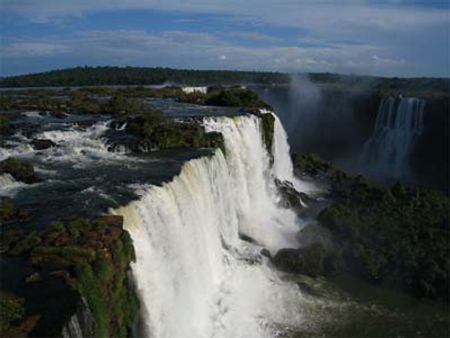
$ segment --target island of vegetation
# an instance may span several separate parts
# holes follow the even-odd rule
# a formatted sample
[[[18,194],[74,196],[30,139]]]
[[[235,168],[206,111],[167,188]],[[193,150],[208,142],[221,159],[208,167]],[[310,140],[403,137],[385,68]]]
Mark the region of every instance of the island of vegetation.
[[[330,186],[329,198],[331,202],[318,216],[318,224],[307,225],[300,233],[307,245],[298,250],[293,249],[281,250],[274,258],[274,263],[285,271],[313,276],[349,272],[375,284],[404,289],[420,297],[428,297],[449,302],[449,249],[450,230],[449,223],[450,198],[443,193],[423,188],[411,188],[398,183],[391,187],[382,187],[371,183],[361,176],[353,177],[313,154],[294,154],[293,160],[297,175],[311,177],[327,182]]]

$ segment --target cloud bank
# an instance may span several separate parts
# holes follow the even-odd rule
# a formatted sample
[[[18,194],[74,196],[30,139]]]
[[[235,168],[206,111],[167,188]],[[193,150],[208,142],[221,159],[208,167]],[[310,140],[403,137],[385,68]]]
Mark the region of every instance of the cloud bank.
[[[342,1],[339,5],[335,2],[280,0],[227,0],[151,0],[95,1],[75,0],[69,1],[47,0],[3,0],[0,8],[4,17],[0,50],[2,57],[2,74],[22,73],[84,64],[162,66],[189,68],[211,68],[288,71],[300,72],[323,71],[398,76],[449,76],[449,39],[450,13],[448,5],[397,1]]]

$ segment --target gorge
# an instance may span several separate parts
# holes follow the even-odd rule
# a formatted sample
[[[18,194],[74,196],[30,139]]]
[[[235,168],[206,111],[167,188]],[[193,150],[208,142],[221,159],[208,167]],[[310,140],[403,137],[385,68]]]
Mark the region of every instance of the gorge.
[[[352,227],[346,208],[340,215],[343,201],[366,214],[365,203],[390,203],[395,211],[421,204],[425,212],[419,215],[433,237],[448,230],[442,222],[447,200],[398,187],[384,190],[373,187],[359,178],[354,178],[314,159],[306,163],[292,162],[290,148],[281,119],[253,94],[241,88],[217,89],[207,92],[182,94],[180,89],[149,89],[136,87],[114,89],[98,87],[50,92],[45,109],[32,110],[16,107],[3,112],[3,138],[0,150],[2,210],[2,291],[18,309],[2,329],[17,335],[80,337],[88,336],[185,337],[298,337],[341,334],[355,336],[379,334],[387,336],[395,332],[408,337],[420,331],[427,334],[446,333],[446,305],[435,300],[423,301],[399,291],[400,300],[391,302],[355,297],[351,286],[358,290],[367,290],[367,281],[336,282],[324,271],[335,265],[334,252],[314,251],[315,229],[330,228],[318,237],[325,247],[342,244],[334,239],[336,217]],[[425,284],[421,292],[429,297],[443,297],[440,269],[441,241],[433,257],[428,272],[439,276],[423,280]],[[33,180],[21,183],[8,158],[16,159],[17,168],[34,168]],[[342,248],[353,250],[353,240],[361,240],[364,256],[372,251],[371,242],[362,237],[349,238]],[[31,92],[10,95],[22,107],[38,101]],[[279,263],[280,251],[292,255]],[[311,263],[304,262],[301,254],[312,257]],[[346,189],[359,192],[357,198],[350,195]],[[378,264],[377,274],[389,265]],[[62,296],[68,300],[64,306],[58,301]],[[379,321],[383,323],[375,327],[366,324]],[[416,316],[423,316],[425,322],[416,322]],[[387,291],[376,290],[384,299]],[[306,175],[307,167],[316,175]],[[292,263],[298,272],[289,271]],[[313,273],[305,265],[314,265]],[[227,107],[212,105],[225,102]]]

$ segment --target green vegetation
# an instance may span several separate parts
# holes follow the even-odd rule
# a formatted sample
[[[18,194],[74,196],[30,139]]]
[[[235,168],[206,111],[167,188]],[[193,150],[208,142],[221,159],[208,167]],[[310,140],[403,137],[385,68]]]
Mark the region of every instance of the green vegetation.
[[[0,84],[3,87],[68,86],[136,85],[145,85],[162,84],[168,82],[177,83],[181,83],[189,85],[206,85],[218,83],[223,84],[256,83],[287,83],[289,80],[287,74],[266,72],[249,72],[229,71],[207,70],[202,71],[198,70],[181,70],[166,68],[126,67],[78,67],[69,69],[57,70],[48,72],[2,78]]]
[[[436,97],[449,97],[450,89],[450,79],[446,78],[399,78],[395,77],[391,78],[386,78],[370,76],[347,75],[328,73],[312,73],[307,76],[313,82],[322,85],[331,86],[340,89],[350,91],[363,89],[374,92],[381,96],[385,96],[390,95],[397,96],[401,94],[409,96],[433,98]]]
[[[346,187],[336,191],[336,203],[324,210],[320,215],[319,219],[322,224],[331,230],[336,239],[342,244],[339,257],[347,268],[375,282],[387,282],[402,285],[422,296],[448,298],[449,273],[450,269],[448,258],[450,253],[449,242],[450,234],[448,214],[450,207],[450,200],[442,193],[420,189],[406,188],[399,184],[390,189],[376,187],[363,182],[356,181]]]
[[[300,176],[305,175],[318,178],[319,177],[325,178],[331,181],[338,183],[342,182],[349,179],[349,175],[332,164],[329,163],[322,160],[317,154],[311,153],[306,154],[302,153],[295,153],[291,156],[296,174]]]
[[[25,221],[29,219],[29,213],[24,210],[16,208],[13,203],[11,199],[6,197],[0,197],[0,225],[3,225],[14,222],[21,222]]]
[[[214,133],[206,133],[203,127],[197,123],[185,121],[183,122],[177,122],[172,119],[165,117],[163,113],[157,110],[151,106],[138,99],[127,99],[121,96],[114,96],[111,101],[111,106],[118,116],[119,121],[127,123],[127,131],[134,135],[139,136],[139,143],[148,145],[153,148],[163,149],[178,148],[222,147],[223,141],[220,134]]]
[[[65,98],[55,97],[51,91],[38,91],[34,90],[27,92],[12,92],[14,93],[3,92],[0,97],[0,110],[6,110],[25,109],[30,110],[53,111],[59,111],[67,109],[67,101]]]
[[[263,108],[270,109],[269,105],[259,99],[258,95],[250,90],[241,88],[242,87],[235,86],[227,88],[214,87],[206,93],[195,92],[187,94],[183,93],[177,97],[181,102],[205,105],[231,107],[239,107],[244,110],[250,112],[255,112],[259,109]]]
[[[12,201],[8,198],[1,198],[0,201],[0,223],[3,224],[7,222],[12,219],[13,219],[14,213],[14,207]]]
[[[262,123],[263,138],[266,146],[266,148],[269,154],[272,154],[272,149],[274,133],[274,129],[275,119],[273,115],[271,114],[265,113],[267,114],[261,114],[260,116]]]
[[[4,337],[8,336],[8,331],[14,321],[19,320],[23,316],[24,312],[24,300],[10,293],[0,292],[0,336]]]
[[[326,253],[322,245],[318,243],[314,243],[305,248],[297,249],[282,249],[277,252],[272,261],[277,268],[283,271],[296,274],[301,274],[313,277],[316,277],[323,273],[324,267],[324,262],[326,257]]]
[[[12,246],[9,251],[8,249],[8,254],[14,256],[22,255],[26,253],[28,253],[34,248],[41,243],[41,239],[39,235],[35,232],[34,231],[29,233],[24,237],[20,239],[16,242],[14,246]]]
[[[135,260],[134,248],[129,234],[122,229],[123,218],[119,216],[103,216],[96,219],[77,218],[69,221],[59,221],[50,223],[46,229],[40,233],[32,232],[27,234],[22,230],[12,228],[1,233],[1,252],[7,256],[24,256],[37,271],[45,267],[52,274],[64,279],[67,287],[75,289],[86,299],[94,318],[95,325],[93,335],[100,338],[109,337],[128,337],[138,310],[138,301],[128,280],[128,271],[130,262]]]
[[[329,180],[332,186],[331,196],[333,203],[319,214],[319,222],[331,231],[338,248],[334,254],[332,265],[334,270],[348,270],[375,283],[385,283],[389,285],[399,285],[420,296],[445,299],[449,299],[450,245],[450,234],[449,221],[450,199],[440,192],[418,188],[410,188],[397,183],[391,188],[384,188],[371,184],[361,176],[351,177],[336,168],[321,161],[318,157],[309,155],[298,155],[294,157],[297,170],[305,174],[319,175]]]
[[[97,86],[120,85],[136,85],[140,86],[161,84],[169,82],[190,85],[232,85],[253,83],[257,84],[286,85],[290,83],[290,75],[282,73],[268,72],[251,72],[208,70],[183,70],[164,68],[130,67],[79,67],[68,69],[56,70],[40,73],[0,78],[0,87],[35,87],[58,86]],[[363,88],[377,93],[381,95],[396,95],[400,94],[423,97],[448,96],[450,85],[450,80],[443,78],[387,78],[368,76],[347,75],[328,73],[299,74],[308,77],[311,81],[320,85],[326,85],[351,91]],[[0,107],[7,107],[12,102],[7,98],[0,97]],[[98,91],[99,95],[106,95],[105,92]],[[146,88],[141,91],[150,91],[154,89]],[[128,96],[134,92],[123,93]],[[65,92],[69,92],[71,88],[66,88]]]
[[[27,183],[32,183],[36,181],[33,164],[31,162],[14,158],[8,158],[0,162],[0,174],[9,174],[15,178],[13,179]]]
[[[5,115],[0,115],[0,137],[12,134],[13,130],[13,129],[10,124],[10,117]]]

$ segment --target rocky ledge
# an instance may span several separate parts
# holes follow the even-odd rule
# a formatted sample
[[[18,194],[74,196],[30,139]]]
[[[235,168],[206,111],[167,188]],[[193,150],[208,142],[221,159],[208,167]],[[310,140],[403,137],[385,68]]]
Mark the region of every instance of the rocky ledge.
[[[127,232],[122,229],[123,217],[108,215],[90,219],[77,218],[50,223],[43,232],[29,231],[18,228],[3,230],[1,236],[2,270],[10,277],[2,282],[2,293],[9,296],[1,298],[1,323],[0,327],[2,336],[71,337],[124,337],[129,336],[134,322],[137,318],[138,304],[128,275],[130,262],[135,259],[132,242]],[[15,269],[16,273],[10,270]]]

